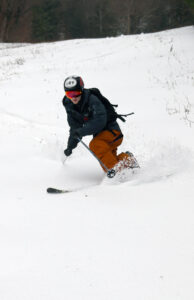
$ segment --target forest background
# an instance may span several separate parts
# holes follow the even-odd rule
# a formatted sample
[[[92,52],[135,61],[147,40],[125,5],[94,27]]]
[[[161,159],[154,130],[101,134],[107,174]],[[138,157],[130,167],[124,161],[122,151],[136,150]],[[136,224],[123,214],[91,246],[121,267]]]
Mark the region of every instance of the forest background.
[[[194,24],[194,0],[78,0],[74,1],[70,0],[0,0],[0,42],[33,42],[31,43],[54,41],[79,38],[95,38],[133,34],[155,32]]]

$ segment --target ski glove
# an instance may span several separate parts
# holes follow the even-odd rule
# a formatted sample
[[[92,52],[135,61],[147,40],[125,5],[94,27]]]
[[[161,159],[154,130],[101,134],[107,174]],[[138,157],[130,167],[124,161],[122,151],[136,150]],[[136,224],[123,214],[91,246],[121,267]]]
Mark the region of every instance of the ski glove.
[[[68,148],[64,150],[64,154],[67,156],[70,156],[72,153],[72,149]]]

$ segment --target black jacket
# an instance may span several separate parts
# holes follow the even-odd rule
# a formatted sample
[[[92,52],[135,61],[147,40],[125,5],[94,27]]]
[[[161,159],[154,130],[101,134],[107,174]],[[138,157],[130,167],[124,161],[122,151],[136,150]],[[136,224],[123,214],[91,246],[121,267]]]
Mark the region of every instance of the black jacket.
[[[111,123],[107,124],[107,112],[105,107],[99,99],[95,95],[91,94],[89,90],[84,89],[81,99],[78,104],[73,104],[70,99],[65,96],[63,99],[63,104],[66,110],[67,114],[67,120],[70,127],[70,133],[67,148],[73,149],[76,147],[78,142],[77,139],[73,138],[71,134],[73,130],[78,129],[79,134],[82,136],[92,135],[95,136],[99,133],[104,130],[114,130],[121,131],[119,126],[117,122],[115,121]]]

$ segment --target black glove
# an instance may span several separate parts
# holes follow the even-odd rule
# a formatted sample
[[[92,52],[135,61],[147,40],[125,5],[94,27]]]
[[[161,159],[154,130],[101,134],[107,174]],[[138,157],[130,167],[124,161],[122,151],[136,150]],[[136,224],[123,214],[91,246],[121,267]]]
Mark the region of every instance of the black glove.
[[[68,148],[64,150],[64,154],[67,156],[70,156],[72,153],[72,149]]]

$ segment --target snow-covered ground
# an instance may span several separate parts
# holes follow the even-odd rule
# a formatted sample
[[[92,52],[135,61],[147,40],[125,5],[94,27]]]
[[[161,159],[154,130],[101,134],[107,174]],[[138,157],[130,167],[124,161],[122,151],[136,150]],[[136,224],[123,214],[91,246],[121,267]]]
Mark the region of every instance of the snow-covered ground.
[[[41,44],[0,44],[0,300],[129,300],[194,300],[194,294],[194,37],[194,26],[152,34],[119,37],[115,38],[78,40]],[[109,179],[105,177],[98,163],[81,144],[77,148],[64,164],[61,163],[68,136],[68,127],[64,110],[61,101],[64,94],[63,83],[65,77],[74,74],[81,75],[85,82],[86,87],[98,87],[112,102],[119,104],[118,112],[123,113],[136,112],[124,123],[120,122],[125,138],[120,150],[133,151],[142,168],[135,174],[127,174],[122,178]],[[48,186],[69,189],[74,192],[61,195],[50,195],[45,192]],[[88,145],[91,136],[83,139]]]

